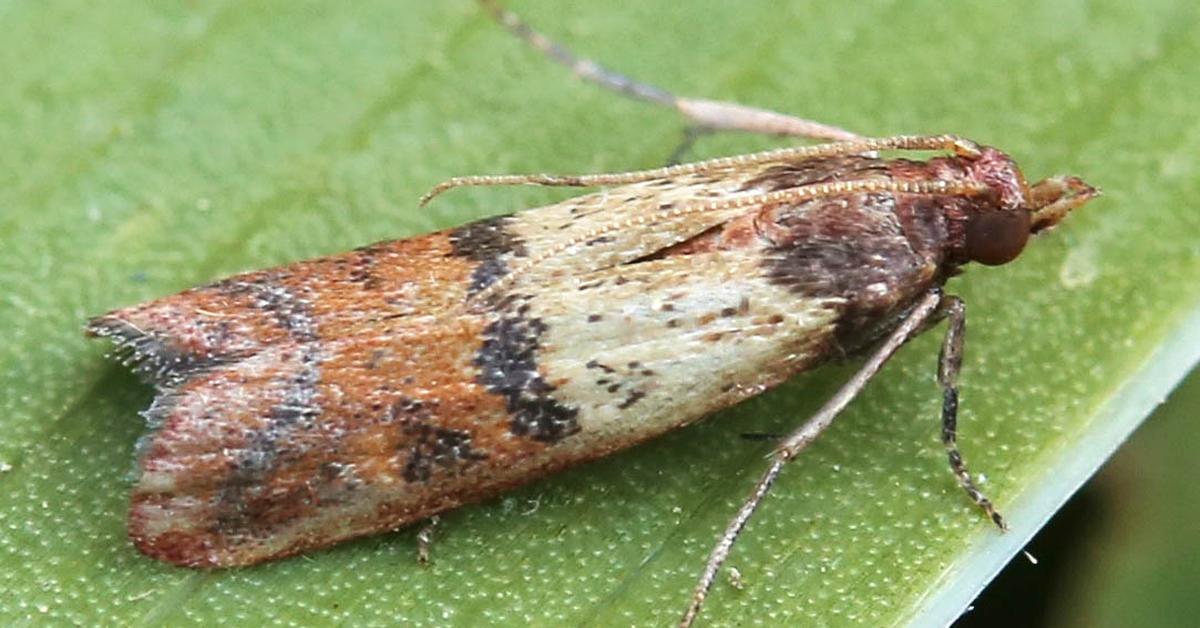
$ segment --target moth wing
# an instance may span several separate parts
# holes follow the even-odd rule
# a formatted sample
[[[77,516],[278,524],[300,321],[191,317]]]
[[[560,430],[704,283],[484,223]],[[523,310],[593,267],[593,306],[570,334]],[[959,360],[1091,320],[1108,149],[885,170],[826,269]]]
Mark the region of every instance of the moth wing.
[[[429,484],[429,474],[467,467],[482,458],[478,452],[488,438],[483,429],[488,417],[505,418],[504,405],[467,377],[476,348],[467,341],[481,333],[468,318],[456,329],[445,326],[363,328],[359,335],[328,343],[280,343],[248,358],[197,373],[157,398],[148,415],[153,429],[140,446],[139,474],[133,490],[129,532],[143,553],[174,563],[195,566],[224,566],[249,564],[335,543],[342,539],[396,527],[428,512],[444,509],[452,496]],[[472,439],[458,439],[455,424],[470,422]]]
[[[754,256],[717,252],[674,256],[598,271],[549,293],[555,296],[530,300],[526,317],[540,321],[545,330],[539,338],[538,361],[547,381],[555,383],[554,397],[570,400],[578,410],[579,434],[572,446],[606,451],[644,440],[758,394],[825,360],[835,342],[836,325],[843,300],[833,295],[805,298],[772,281]]]
[[[196,373],[243,360],[278,344],[311,342],[318,337],[333,338],[354,336],[361,327],[441,313],[452,316],[463,304],[474,262],[457,254],[446,231],[409,239],[377,243],[347,253],[299,262],[276,268],[239,274],[211,284],[95,317],[87,323],[87,334],[112,339],[125,362],[156,385],[171,387]]]
[[[469,366],[473,343],[482,332],[479,319],[461,311],[475,261],[457,254],[446,232],[412,239],[382,243],[344,254],[241,275],[148,303],[114,311],[89,321],[88,333],[114,339],[121,354],[160,389],[147,415],[153,431],[143,439],[129,532],[144,551],[168,561],[194,565],[224,565],[254,562],[310,544],[318,534],[307,528],[271,539],[270,527],[305,511],[298,505],[322,497],[319,485],[354,486],[355,479],[338,475],[338,464],[313,467],[323,448],[348,429],[343,423],[361,420],[366,434],[373,420],[384,420],[393,407],[373,407],[375,390],[387,393],[427,383],[419,376]],[[387,460],[377,447],[399,447],[415,437],[399,428],[381,440],[355,440],[349,455]],[[332,368],[336,356],[341,379],[323,387],[321,368]],[[345,398],[367,404],[367,408],[336,409]],[[293,500],[301,489],[312,494]]]
[[[886,174],[879,161],[857,156],[815,160],[798,159],[739,164],[620,186],[473,225],[488,228],[487,237],[477,238],[494,244],[502,239],[489,229],[503,228],[505,246],[493,247],[494,264],[502,271],[514,270],[520,273],[515,282],[535,286],[550,280],[635,262],[763,209],[761,205],[737,205],[735,201],[775,191],[818,183]],[[555,265],[543,265],[543,259],[556,258]]]
[[[715,252],[671,257],[594,272],[582,277],[592,285],[584,291],[553,284],[498,318],[442,317],[436,324],[376,325],[322,344],[280,343],[241,361],[198,374],[158,400],[151,412],[159,426],[145,445],[130,518],[131,534],[143,552],[171,562],[205,566],[253,563],[396,527],[657,435],[768,388],[820,360],[833,333],[837,299],[798,300],[770,282],[748,257]]]
[[[804,296],[775,280],[761,263],[768,243],[754,231],[757,208],[674,214],[663,204],[747,193],[781,184],[778,176],[744,171],[713,180],[647,182],[607,192],[640,196],[617,204],[599,194],[437,233],[246,275],[94,319],[88,331],[116,339],[161,389],[149,415],[155,428],[143,446],[130,523],[131,534],[143,551],[170,562],[205,566],[247,564],[398,526],[654,436],[774,385],[828,355],[841,302],[837,296]],[[518,266],[536,259],[516,284],[512,302],[493,312],[469,296]]]

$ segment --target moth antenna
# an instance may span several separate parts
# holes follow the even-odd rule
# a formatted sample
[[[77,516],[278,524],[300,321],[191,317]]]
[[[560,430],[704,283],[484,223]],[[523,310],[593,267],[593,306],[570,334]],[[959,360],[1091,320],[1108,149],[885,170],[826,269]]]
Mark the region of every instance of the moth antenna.
[[[843,196],[848,194],[889,192],[894,193],[930,195],[972,195],[987,192],[989,188],[984,184],[968,181],[922,180],[913,181],[872,178],[814,184],[711,202],[683,205],[653,214],[642,214],[622,221],[606,224],[559,243],[515,267],[511,271],[471,297],[472,301],[483,302],[501,292],[534,267],[575,247],[612,232],[630,230],[689,215],[735,210],[755,205],[795,203],[822,197]]]
[[[868,138],[806,146],[775,149],[742,155],[730,156],[645,170],[614,173],[570,174],[475,175],[450,178],[438,184],[420,198],[418,206],[423,207],[440,194],[459,187],[526,185],[561,187],[594,187],[622,185],[744,167],[767,163],[787,161],[791,162],[893,150],[916,151],[944,151],[970,158],[978,157],[982,151],[975,142],[953,135],[899,135],[880,138]]]

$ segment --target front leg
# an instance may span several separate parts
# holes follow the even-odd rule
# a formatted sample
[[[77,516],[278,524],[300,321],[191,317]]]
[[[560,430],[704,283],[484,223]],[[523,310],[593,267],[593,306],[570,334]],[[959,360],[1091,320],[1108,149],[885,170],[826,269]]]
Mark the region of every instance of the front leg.
[[[938,381],[943,389],[942,422],[942,440],[947,452],[949,464],[959,483],[971,498],[1001,530],[1006,530],[1007,526],[1002,516],[996,511],[992,502],[985,496],[972,479],[957,445],[958,375],[961,370],[964,348],[965,326],[965,302],[957,296],[945,295],[938,312],[948,319],[948,325],[939,356]]]
[[[838,390],[812,417],[786,437],[771,455],[771,462],[750,495],[730,522],[712,550],[694,591],[689,605],[679,624],[681,628],[689,628],[698,615],[722,565],[736,540],[786,465],[819,436],[863,389],[900,347],[923,330],[930,318],[938,312],[943,296],[939,288],[928,292],[875,350],[855,375]]]
[[[480,0],[480,3],[493,18],[514,35],[552,60],[566,67],[577,77],[627,97],[673,108],[683,116],[693,127],[717,131],[735,131],[827,141],[841,141],[861,139],[860,135],[836,126],[773,111],[730,102],[678,96],[660,87],[640,82],[608,69],[593,61],[581,57],[565,47],[536,31],[517,16],[494,0]]]

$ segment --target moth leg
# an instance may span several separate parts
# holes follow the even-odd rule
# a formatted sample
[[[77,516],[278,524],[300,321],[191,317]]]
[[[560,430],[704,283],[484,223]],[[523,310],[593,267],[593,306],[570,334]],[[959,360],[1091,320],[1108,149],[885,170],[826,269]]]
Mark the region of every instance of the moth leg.
[[[416,536],[417,544],[417,559],[419,564],[423,566],[428,565],[431,561],[431,550],[433,542],[433,536],[440,522],[440,518],[435,515],[426,520],[421,526]]]
[[[624,75],[607,69],[595,62],[578,56],[568,49],[533,29],[516,15],[493,0],[480,0],[480,4],[499,23],[517,37],[556,62],[568,68],[576,77],[627,97],[673,108],[694,126],[707,129],[726,131],[736,131],[834,141],[858,139],[859,135],[841,128],[798,117],[730,102],[691,98],[677,96],[664,89],[634,80]]]
[[[946,150],[962,156],[977,156],[981,151],[973,142],[950,135],[928,136],[900,136],[872,139],[836,127],[797,117],[729,102],[680,97],[660,88],[635,81],[580,57],[534,30],[494,0],[479,0],[481,5],[503,26],[536,49],[569,68],[579,77],[629,97],[671,107],[678,111],[693,125],[702,129],[751,132],[832,141],[826,144],[787,148],[638,171],[594,174],[565,174],[484,175],[455,177],[441,182],[419,199],[418,206],[424,206],[435,197],[454,188],[472,186],[526,185],[581,187],[614,186],[771,162],[814,159],[841,155],[868,154],[882,150]]]
[[[692,149],[700,138],[705,135],[712,133],[712,129],[690,125],[684,129],[683,136],[679,143],[667,158],[666,163],[669,166],[677,165],[685,161],[685,157]]]
[[[745,432],[740,434],[740,437],[745,440],[756,441],[781,441],[785,435],[780,433],[770,432]]]
[[[966,323],[966,313],[965,302],[953,295],[946,295],[940,309],[948,319],[948,326],[939,356],[938,381],[943,389],[942,420],[942,441],[946,449],[950,466],[959,483],[970,497],[1002,531],[1008,527],[1003,518],[995,509],[993,504],[980,490],[970,476],[957,444],[958,377],[962,364]]]
[[[883,342],[853,377],[845,384],[808,420],[785,438],[783,442],[771,455],[771,463],[715,545],[694,590],[691,601],[679,625],[685,628],[693,623],[734,543],[784,467],[833,422],[836,417],[861,391],[903,344],[920,333],[926,321],[937,312],[943,296],[940,289],[929,292],[912,309],[901,323]]]

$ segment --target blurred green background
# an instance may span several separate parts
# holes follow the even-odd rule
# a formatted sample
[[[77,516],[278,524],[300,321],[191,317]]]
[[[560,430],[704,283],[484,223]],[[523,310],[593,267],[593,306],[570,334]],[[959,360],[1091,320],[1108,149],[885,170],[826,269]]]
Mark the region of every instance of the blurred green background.
[[[954,624],[958,628],[979,628],[997,626],[1031,626],[1097,628],[1137,626],[1192,626],[1200,615],[1200,599],[1195,593],[1200,581],[1200,538],[1196,524],[1200,517],[1200,421],[1200,373],[1192,373],[1102,470],[1069,501],[1027,547],[1036,563],[1019,554],[973,604],[973,609]]]
[[[412,529],[246,570],[203,573],[172,568],[140,557],[123,536],[132,453],[151,392],[80,336],[86,317],[230,274],[432,230],[563,197],[564,191],[460,190],[419,211],[413,201],[438,179],[461,174],[542,171],[609,171],[660,165],[683,135],[676,116],[584,86],[508,37],[468,1],[248,2],[0,1],[0,492],[0,624],[160,624],[661,625],[675,620],[713,539],[756,478],[770,443],[743,441],[739,433],[784,431],[820,404],[854,369],[846,364],[808,375],[692,428],[446,517],[429,570],[412,564]],[[1002,536],[980,519],[949,476],[937,437],[936,333],[914,341],[781,480],[733,555],[745,588],[719,582],[703,618],[711,625],[885,625],[948,622],[1190,368],[1200,353],[1200,126],[1199,7],[1189,0],[1016,2],[653,2],[606,4],[577,0],[515,4],[536,26],[615,68],[685,93],[791,111],[868,134],[956,132],[1006,149],[1031,176],[1082,174],[1106,193],[1006,268],[974,268],[949,284],[971,304],[960,438],[967,458],[1014,526]],[[1055,625],[1194,625],[1197,528],[1195,384],[1189,384],[1031,548],[1040,564],[1014,563],[1017,593],[982,599],[968,622],[1022,609]],[[777,140],[723,134],[700,142],[697,158],[779,145]]]

